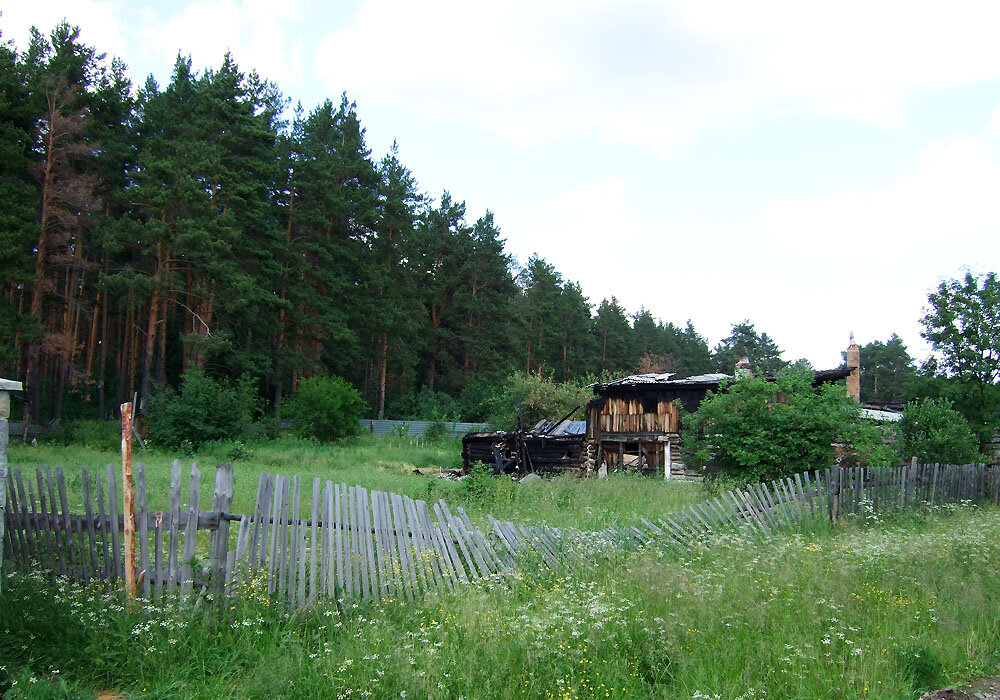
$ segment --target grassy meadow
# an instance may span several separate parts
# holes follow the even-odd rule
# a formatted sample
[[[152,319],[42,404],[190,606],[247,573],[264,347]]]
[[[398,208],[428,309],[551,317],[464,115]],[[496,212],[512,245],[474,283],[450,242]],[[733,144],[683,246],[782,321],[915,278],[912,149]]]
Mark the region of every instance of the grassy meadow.
[[[884,522],[856,520],[812,535],[794,534],[756,543],[726,535],[707,540],[682,560],[655,546],[600,564],[591,572],[563,576],[529,566],[517,580],[487,581],[406,604],[394,600],[340,607],[331,603],[294,615],[270,605],[251,584],[223,612],[124,603],[116,591],[6,572],[0,602],[0,681],[7,684],[7,698],[92,698],[98,690],[130,698],[680,698],[685,699],[816,698],[915,698],[921,689],[998,673],[1000,658],[1000,513],[995,509],[941,508]]]
[[[431,501],[444,498],[452,508],[462,505],[476,523],[485,526],[487,513],[501,519],[589,530],[638,522],[640,517],[653,517],[705,499],[698,483],[652,479],[629,474],[613,474],[606,480],[582,480],[571,475],[522,485],[507,479],[482,478],[460,481],[414,474],[414,469],[461,469],[461,445],[460,441],[418,442],[412,438],[361,436],[331,446],[290,436],[251,444],[233,443],[212,443],[193,456],[179,458],[182,464],[182,502],[186,502],[190,464],[197,463],[201,472],[200,501],[204,510],[210,507],[215,465],[226,460],[235,464],[233,513],[252,513],[259,477],[262,472],[301,476],[303,492],[302,513],[309,513],[313,477],[386,491]],[[63,466],[71,499],[80,499],[80,465],[92,471],[111,463],[120,471],[120,453],[115,449],[47,444],[33,447],[12,441],[9,451],[9,464],[29,469],[40,465]],[[146,465],[148,506],[154,510],[168,509],[171,464],[176,455],[156,450],[144,452],[134,449],[133,460]],[[83,505],[74,501],[74,510]]]
[[[119,590],[5,569],[0,594],[0,696],[7,698],[338,698],[638,698],[740,700],[771,698],[916,698],[921,690],[1000,673],[1000,509],[947,506],[887,519],[873,515],[846,519],[839,526],[751,541],[733,533],[705,539],[683,558],[654,543],[641,550],[594,560],[593,568],[558,574],[528,561],[517,578],[498,578],[427,595],[417,601],[329,602],[296,614],[268,601],[257,581],[244,586],[223,606],[152,605],[123,599]],[[525,485],[481,475],[458,482],[412,474],[414,467],[458,467],[458,443],[423,444],[368,436],[334,447],[288,438],[251,445],[217,444],[193,457],[205,470],[202,498],[209,498],[213,464],[236,457],[236,511],[251,509],[259,472],[270,471],[344,481],[424,498],[444,498],[482,522],[488,512],[507,519],[589,529],[636,522],[641,515],[660,515],[705,496],[699,484],[616,475],[606,480],[556,479]],[[12,445],[10,463],[23,466],[118,463],[115,451],[78,447]],[[148,465],[152,507],[164,507],[171,457],[152,452],[135,456]]]

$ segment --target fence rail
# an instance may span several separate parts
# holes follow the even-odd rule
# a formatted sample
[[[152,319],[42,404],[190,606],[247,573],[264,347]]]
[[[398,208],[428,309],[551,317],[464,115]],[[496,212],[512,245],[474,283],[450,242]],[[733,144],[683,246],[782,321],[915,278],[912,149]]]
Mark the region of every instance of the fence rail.
[[[789,530],[814,527],[855,514],[898,512],[910,507],[961,502],[1000,503],[1000,468],[980,465],[952,466],[910,464],[896,469],[837,468],[810,472],[730,491],[654,520],[644,518],[633,526],[586,532],[502,521],[489,516],[489,529],[483,533],[460,507],[452,511],[444,500],[431,504],[419,499],[316,478],[305,484],[297,477],[261,473],[252,514],[232,514],[233,465],[217,466],[209,511],[200,502],[201,471],[192,464],[184,490],[181,464],[172,464],[168,511],[148,510],[144,465],[134,466],[138,582],[140,595],[153,599],[172,595],[239,594],[242,585],[253,583],[295,608],[323,599],[395,598],[411,600],[424,593],[518,570],[530,557],[556,570],[592,567],[600,551],[624,551],[654,544],[684,552],[708,534],[735,530],[761,537]],[[104,471],[80,470],[80,493],[72,495],[83,511],[72,513],[64,470],[44,467],[27,474],[15,467],[7,473],[8,508],[2,542],[10,564],[23,568],[41,568],[78,579],[119,582],[129,564],[122,547],[124,522],[116,471],[110,464]]]

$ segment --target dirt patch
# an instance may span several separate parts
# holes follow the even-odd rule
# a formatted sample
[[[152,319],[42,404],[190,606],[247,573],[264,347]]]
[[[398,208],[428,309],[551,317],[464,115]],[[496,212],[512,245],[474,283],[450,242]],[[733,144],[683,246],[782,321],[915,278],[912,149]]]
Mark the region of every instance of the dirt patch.
[[[967,687],[958,689],[951,687],[923,694],[919,700],[1000,700],[1000,677],[990,679],[982,679],[971,684]]]
[[[97,696],[98,700],[125,700],[125,696],[117,691],[109,690],[102,690],[97,692]]]

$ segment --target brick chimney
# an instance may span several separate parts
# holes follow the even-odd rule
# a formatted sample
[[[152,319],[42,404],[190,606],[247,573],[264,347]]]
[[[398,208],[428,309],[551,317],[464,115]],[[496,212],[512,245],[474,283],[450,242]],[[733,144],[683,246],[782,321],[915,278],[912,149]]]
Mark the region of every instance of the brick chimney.
[[[846,352],[846,367],[852,370],[846,381],[848,392],[856,402],[860,403],[861,399],[860,390],[860,351],[859,347],[855,342],[853,332],[850,335],[850,343]]]

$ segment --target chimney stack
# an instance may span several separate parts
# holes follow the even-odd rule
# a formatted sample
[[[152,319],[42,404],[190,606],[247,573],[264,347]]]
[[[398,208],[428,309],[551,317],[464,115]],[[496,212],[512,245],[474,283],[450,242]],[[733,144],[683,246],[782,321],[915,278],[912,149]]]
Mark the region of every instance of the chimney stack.
[[[737,363],[735,367],[735,379],[741,379],[745,377],[752,377],[753,375],[751,366],[747,355],[743,355]]]
[[[850,335],[850,343],[846,353],[846,367],[852,370],[846,381],[848,393],[851,395],[855,402],[860,403],[861,399],[860,384],[860,351],[859,347],[855,342],[853,332]]]

